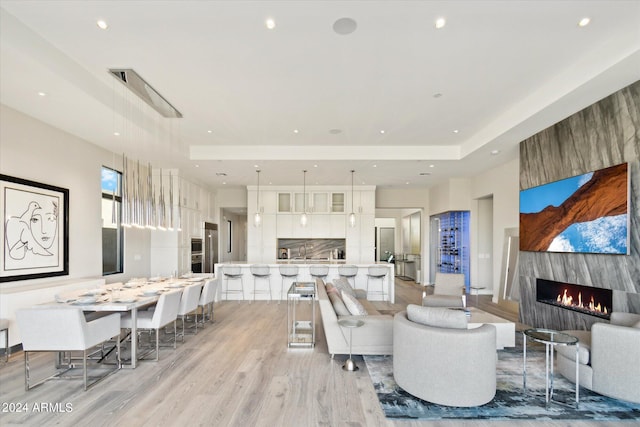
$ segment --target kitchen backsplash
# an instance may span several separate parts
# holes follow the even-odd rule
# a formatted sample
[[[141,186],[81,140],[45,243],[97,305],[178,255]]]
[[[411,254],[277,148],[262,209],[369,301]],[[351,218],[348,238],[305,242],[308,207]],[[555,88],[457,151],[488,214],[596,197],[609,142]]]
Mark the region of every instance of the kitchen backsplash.
[[[346,243],[346,239],[278,239],[278,248],[277,259],[302,259],[315,260],[338,259],[346,259],[346,254],[345,249]]]

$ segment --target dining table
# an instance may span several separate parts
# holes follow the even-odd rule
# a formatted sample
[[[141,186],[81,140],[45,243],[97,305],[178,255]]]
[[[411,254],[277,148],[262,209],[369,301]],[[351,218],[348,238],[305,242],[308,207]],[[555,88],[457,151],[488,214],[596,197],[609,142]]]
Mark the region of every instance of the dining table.
[[[179,289],[189,285],[203,281],[204,277],[189,277],[177,279],[160,278],[142,279],[133,279],[126,283],[114,283],[91,288],[80,289],[56,295],[55,301],[38,304],[36,307],[66,307],[76,309],[80,308],[83,312],[107,312],[111,313],[124,312],[130,312],[132,321],[131,336],[131,359],[129,364],[123,363],[121,367],[135,369],[137,365],[138,342],[137,331],[137,319],[138,311],[156,303],[163,292]]]

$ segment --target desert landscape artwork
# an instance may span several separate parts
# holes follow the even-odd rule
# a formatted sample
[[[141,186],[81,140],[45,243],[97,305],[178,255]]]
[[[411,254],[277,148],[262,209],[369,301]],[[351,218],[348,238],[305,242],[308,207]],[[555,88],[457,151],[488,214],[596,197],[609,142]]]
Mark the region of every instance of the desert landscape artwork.
[[[628,198],[629,192],[628,165],[625,163],[520,191],[520,250],[572,253],[628,254]]]

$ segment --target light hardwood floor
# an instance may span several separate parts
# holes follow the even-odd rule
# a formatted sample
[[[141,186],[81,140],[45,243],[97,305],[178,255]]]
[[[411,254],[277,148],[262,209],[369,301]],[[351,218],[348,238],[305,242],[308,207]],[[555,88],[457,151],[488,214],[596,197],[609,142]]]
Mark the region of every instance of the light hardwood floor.
[[[274,303],[223,302],[216,305],[215,322],[194,336],[187,336],[184,344],[179,343],[177,350],[162,348],[159,362],[144,361],[134,370],[121,370],[84,393],[79,380],[51,380],[28,392],[24,391],[23,353],[13,354],[9,363],[0,365],[0,400],[5,410],[5,403],[27,404],[28,413],[0,413],[0,426],[20,425],[39,426],[51,425],[72,426],[80,425],[159,426],[434,426],[607,426],[618,423],[590,422],[553,422],[532,420],[519,422],[457,421],[391,421],[384,417],[364,363],[360,357],[355,357],[361,370],[347,373],[341,369],[345,357],[338,356],[333,360],[329,357],[318,311],[317,346],[313,349],[288,349],[286,343],[287,305]],[[419,303],[423,288],[413,282],[396,282],[396,304],[379,303],[379,309],[400,311],[409,303]],[[34,412],[41,403],[71,407],[69,412]],[[51,355],[38,354],[32,359],[42,367],[49,367],[53,360]],[[479,307],[496,312],[488,297],[479,296]],[[468,302],[475,305],[475,294]],[[510,314],[495,312],[506,317]]]

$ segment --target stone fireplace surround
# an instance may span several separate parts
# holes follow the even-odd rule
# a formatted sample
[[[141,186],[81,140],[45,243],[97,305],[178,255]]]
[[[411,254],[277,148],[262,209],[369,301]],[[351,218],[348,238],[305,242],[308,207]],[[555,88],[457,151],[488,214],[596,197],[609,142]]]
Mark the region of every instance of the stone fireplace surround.
[[[541,252],[519,252],[518,277],[520,292],[520,321],[526,325],[563,330],[568,329],[589,330],[593,323],[607,321],[593,316],[542,303],[536,302],[536,279],[540,278],[586,286],[612,289],[612,311],[640,313],[640,127],[640,80],[630,85],[521,142],[520,147],[520,190],[625,162],[629,164],[630,187],[629,224],[629,255],[607,255]]]

